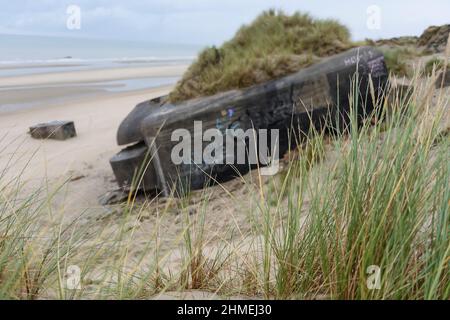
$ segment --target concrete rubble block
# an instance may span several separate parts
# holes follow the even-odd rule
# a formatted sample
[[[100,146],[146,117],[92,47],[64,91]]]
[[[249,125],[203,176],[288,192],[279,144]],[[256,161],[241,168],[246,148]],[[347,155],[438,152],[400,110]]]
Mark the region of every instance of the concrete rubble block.
[[[38,124],[29,128],[29,132],[31,136],[36,139],[43,139],[66,140],[76,136],[76,131],[75,126],[73,121],[50,121],[52,122],[42,123]]]
[[[137,184],[137,180],[141,182],[138,189],[144,188],[146,190],[152,190],[156,189],[156,176],[153,165],[149,165],[150,157],[147,146],[142,142],[126,148],[109,160],[119,186],[125,189],[129,189],[134,183]]]
[[[198,190],[210,185],[216,181],[223,182],[236,177],[236,173],[245,174],[256,165],[256,160],[251,162],[246,154],[239,156],[236,146],[238,140],[234,138],[233,148],[227,148],[225,137],[227,129],[254,130],[278,130],[277,151],[281,158],[289,149],[295,148],[297,142],[296,138],[310,131],[313,126],[319,133],[326,126],[329,131],[345,130],[349,122],[350,98],[353,88],[353,80],[358,70],[359,92],[369,92],[371,82],[375,101],[383,96],[388,80],[388,72],[382,51],[369,47],[360,47],[326,59],[316,64],[285,77],[243,89],[224,92],[211,96],[174,103],[164,102],[160,107],[151,109],[148,115],[137,123],[147,144],[154,149],[152,162],[155,168],[159,190],[167,197],[173,189],[175,195],[183,195],[192,190]],[[207,129],[215,129],[224,134],[217,153],[217,163],[204,161],[202,153],[198,161],[184,161],[175,164],[172,158],[174,148],[181,142],[172,139],[172,133],[181,128],[181,141],[198,141],[201,151],[205,150],[210,142],[201,138]],[[371,95],[370,94],[358,110],[358,119],[361,121],[373,112],[375,105]],[[271,150],[271,143],[266,138],[267,150]],[[299,128],[297,132],[292,133],[291,128]],[[249,148],[250,144],[246,143],[245,147]]]
[[[251,162],[248,155],[238,154],[237,137],[231,138],[234,148],[227,148],[226,142],[219,145],[220,150],[215,155],[217,162],[211,161],[205,162],[201,153],[199,161],[184,161],[176,164],[172,159],[172,154],[179,141],[172,140],[172,135],[177,129],[182,129],[182,141],[198,141],[202,151],[211,143],[203,138],[203,134],[210,129],[214,129],[222,134],[222,138],[226,138],[228,129],[251,130],[278,130],[280,136],[276,138],[278,144],[276,152],[282,157],[289,149],[296,146],[296,137],[310,130],[312,126],[320,132],[325,125],[328,130],[344,130],[349,120],[350,101],[349,96],[353,89],[352,81],[357,71],[360,92],[369,92],[369,82],[373,86],[375,99],[383,97],[387,85],[389,73],[386,66],[383,53],[375,48],[367,47],[360,47],[323,60],[316,64],[285,77],[239,90],[231,90],[211,96],[173,103],[162,97],[139,104],[125,119],[119,127],[117,139],[119,145],[126,145],[140,141],[150,149],[149,183],[140,188],[148,190],[147,185],[159,191],[165,196],[169,196],[173,190],[175,195],[182,195],[192,190],[202,189],[216,182],[222,182],[235,178],[237,173],[244,174],[256,167],[256,161]],[[119,186],[126,185],[142,163],[132,161],[137,155],[132,155],[126,149],[110,160]],[[359,120],[371,114],[375,105],[370,94],[358,112]],[[266,146],[270,151],[271,145],[268,137]],[[291,133],[292,128],[299,128],[298,132]],[[250,146],[247,138],[244,147]],[[201,128],[196,129],[197,123],[201,123]]]

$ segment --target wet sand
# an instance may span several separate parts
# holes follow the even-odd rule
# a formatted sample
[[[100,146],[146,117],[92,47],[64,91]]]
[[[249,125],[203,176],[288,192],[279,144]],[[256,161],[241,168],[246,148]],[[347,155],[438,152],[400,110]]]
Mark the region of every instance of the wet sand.
[[[0,78],[0,88],[10,88],[16,86],[28,86],[60,84],[75,83],[84,83],[101,82],[124,79],[158,77],[174,77],[182,75],[187,66],[183,65],[177,65],[173,66],[158,66],[136,67],[116,68],[92,70],[86,70],[63,72],[49,73],[7,77]]]

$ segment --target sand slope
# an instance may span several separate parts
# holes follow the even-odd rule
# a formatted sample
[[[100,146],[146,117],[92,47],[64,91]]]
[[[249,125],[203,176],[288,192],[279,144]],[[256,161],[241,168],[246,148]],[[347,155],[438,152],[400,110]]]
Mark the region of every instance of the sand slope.
[[[73,203],[80,211],[83,207],[98,206],[98,197],[114,186],[113,180],[113,174],[108,161],[110,157],[120,150],[116,142],[116,134],[118,126],[123,119],[134,107],[138,103],[147,99],[168,93],[170,88],[166,87],[158,89],[141,91],[133,93],[124,93],[86,101],[35,109],[17,113],[0,116],[0,168],[4,168],[8,165],[12,167],[3,181],[16,175],[20,174],[23,181],[27,181],[30,188],[39,186],[46,178],[55,183],[59,183],[71,177],[79,179],[70,183],[69,187],[73,190],[65,205],[70,207]],[[27,133],[29,126],[34,124],[53,120],[74,120],[78,136],[72,139],[64,141],[44,140],[34,140]]]

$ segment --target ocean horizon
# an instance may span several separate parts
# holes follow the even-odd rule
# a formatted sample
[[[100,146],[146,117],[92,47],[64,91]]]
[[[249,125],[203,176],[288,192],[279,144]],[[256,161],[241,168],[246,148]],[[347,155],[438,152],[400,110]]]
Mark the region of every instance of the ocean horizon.
[[[183,60],[192,60],[201,48],[200,46],[184,44],[156,43],[118,40],[45,36],[2,34],[0,32],[0,64],[44,63],[66,62],[70,61],[74,62],[97,61],[123,61],[146,60],[150,61]]]
[[[179,75],[163,75],[134,76],[128,73],[129,70],[144,69],[151,67],[188,65],[195,57],[199,48],[194,46],[186,45],[161,44],[141,42],[55,37],[15,35],[0,34],[0,79],[11,79],[11,77],[34,76],[43,76],[53,74],[61,74],[61,82],[26,85],[0,85],[0,114],[9,113],[31,108],[37,106],[65,102],[81,97],[156,88],[169,85],[173,85],[179,80]],[[66,76],[68,72],[102,72],[110,69],[120,69],[120,77],[107,78],[82,84],[77,81],[72,81]],[[60,96],[59,91],[65,91],[64,97]]]
[[[116,68],[131,66],[137,67],[188,64],[194,59],[201,48],[193,45],[156,43],[102,39],[75,38],[63,37],[0,34],[0,77],[19,76],[35,74],[99,69]]]

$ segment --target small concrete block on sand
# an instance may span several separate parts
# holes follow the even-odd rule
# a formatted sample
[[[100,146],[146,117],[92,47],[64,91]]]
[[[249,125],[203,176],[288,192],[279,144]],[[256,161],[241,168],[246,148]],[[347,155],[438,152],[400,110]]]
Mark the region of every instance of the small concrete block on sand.
[[[46,139],[65,140],[76,136],[75,126],[73,121],[50,121],[52,122],[42,123],[31,127],[29,132],[31,136],[36,139]]]

